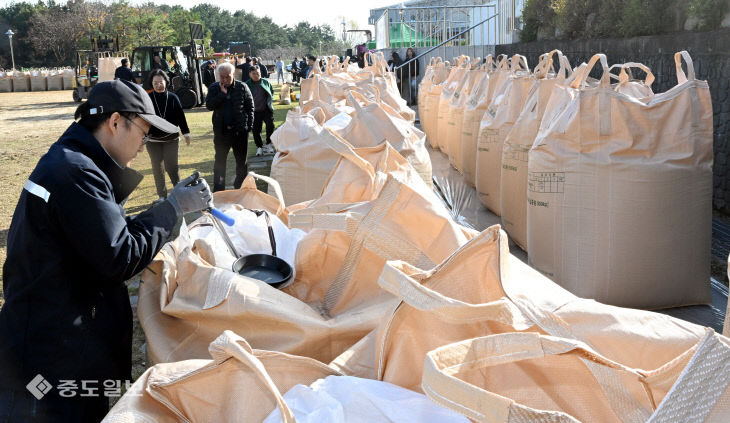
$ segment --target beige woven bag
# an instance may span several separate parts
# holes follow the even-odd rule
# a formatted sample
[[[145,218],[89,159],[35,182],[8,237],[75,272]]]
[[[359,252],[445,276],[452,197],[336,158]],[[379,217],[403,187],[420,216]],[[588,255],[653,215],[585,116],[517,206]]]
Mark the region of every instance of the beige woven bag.
[[[422,389],[435,403],[459,412],[478,422],[501,423],[536,422],[575,423],[582,422],[727,422],[730,416],[730,346],[708,328],[703,337],[692,347],[658,367],[644,370],[630,367],[606,358],[585,344],[574,340],[540,335],[535,333],[509,333],[470,339],[438,348],[428,353],[425,360]]]
[[[284,290],[306,302],[326,316],[335,316],[365,302],[377,302],[371,298],[380,298],[387,303],[378,318],[382,316],[393,303],[393,297],[378,287],[378,276],[387,260],[400,260],[423,267],[431,267],[448,256],[476,234],[454,223],[445,207],[432,196],[427,197],[389,174],[375,201],[354,204],[330,204],[299,210],[290,216],[290,226],[310,231],[297,248],[297,281]]]
[[[428,89],[424,91],[424,99],[419,105],[420,120],[430,146],[433,148],[437,148],[437,131],[438,107],[442,90],[445,82],[450,74],[451,68],[449,61],[435,64],[434,75],[432,79],[433,83]]]
[[[407,159],[420,175],[426,184],[432,185],[432,171],[430,158],[425,146],[425,134],[403,118],[395,115],[388,111],[388,106],[377,101],[371,101],[359,92],[352,90],[348,94],[348,105],[356,109],[348,126],[338,133],[353,146],[357,148],[364,147],[374,147],[386,141],[392,145],[403,157]],[[377,91],[382,95],[382,90]]]
[[[453,96],[464,83],[464,77],[471,66],[471,58],[467,56],[461,56],[453,61],[457,64],[451,68],[448,79],[444,82],[437,108],[435,128],[435,140],[430,144],[433,148],[445,151],[447,124],[447,120],[451,101]]]
[[[438,266],[429,270],[422,270],[406,263],[387,262],[377,283],[402,301],[383,318],[377,329],[333,361],[331,365],[347,374],[387,381],[415,391],[420,390],[423,363],[417,359],[429,351],[450,343],[487,335],[528,330],[582,341],[610,359],[635,368],[653,369],[661,366],[693,346],[705,334],[703,327],[657,313],[614,307],[575,297],[510,254],[506,234],[495,225],[471,240]]]
[[[475,185],[482,203],[496,215],[500,215],[501,187],[500,183],[502,159],[502,146],[504,141],[518,117],[523,107],[534,78],[530,71],[525,57],[517,55],[511,58],[511,73],[496,95],[480,122],[477,145]]]
[[[564,112],[549,117],[547,112],[529,156],[527,227],[529,261],[534,267],[577,295],[616,305],[641,308],[656,308],[709,303],[709,298],[713,143],[712,107],[708,83],[696,80],[690,56],[685,52],[676,53],[678,85],[666,92],[643,99],[617,92],[609,85],[608,66],[604,55],[595,55],[587,67],[591,69],[599,60],[605,72],[598,87],[586,86],[587,73],[575,81]],[[689,79],[681,68],[681,57],[688,63]]]
[[[461,149],[461,135],[466,105],[475,87],[482,79],[492,65],[490,56],[487,63],[481,65],[481,58],[476,58],[464,78],[464,82],[453,96],[450,104],[450,108],[447,116],[446,145],[445,153],[448,153],[450,165],[460,172],[462,158]]]
[[[505,139],[502,152],[501,184],[500,209],[502,226],[512,240],[524,250],[527,251],[527,217],[527,168],[528,152],[537,136],[541,121],[555,84],[568,84],[573,81],[565,79],[573,73],[567,58],[558,49],[548,53],[545,64],[546,68],[543,73],[536,69],[536,79],[529,92],[523,109],[511,130]],[[553,57],[557,53],[559,69],[557,74],[546,72],[552,67]]]
[[[305,205],[310,208],[316,208],[330,204],[344,204],[371,201],[377,198],[389,175],[410,187],[426,198],[435,203],[439,202],[433,191],[422,179],[412,166],[387,141],[375,147],[355,148],[343,143],[339,152],[341,156],[326,182],[321,197]]]
[[[333,167],[339,159],[339,153],[331,148],[332,145],[342,144],[342,140],[336,135],[320,126],[325,122],[326,114],[321,109],[316,108],[307,113],[300,113],[295,110],[288,112],[286,121],[272,134],[272,141],[277,150],[271,168],[271,177],[278,181],[281,185],[284,197],[288,205],[310,200],[317,198],[321,195],[322,189]],[[270,187],[269,193],[274,194]]]
[[[172,363],[159,364],[147,370],[114,406],[102,422],[107,423],[124,423],[153,422],[159,423],[188,422],[262,422],[277,406],[285,423],[295,423],[294,414],[281,395],[298,384],[308,385],[319,379],[332,375],[340,375],[337,371],[316,360],[277,352],[252,349],[246,340],[231,331],[226,330],[212,342],[208,348],[210,360],[190,360]]]
[[[499,63],[495,65],[494,63],[488,61],[486,68],[486,72],[482,77],[481,81],[475,86],[466,103],[462,125],[462,131],[460,136],[462,160],[460,168],[467,184],[474,186],[475,182],[476,168],[477,144],[479,125],[491,101],[490,93],[493,93],[495,85],[500,82],[503,71],[498,71],[499,67],[505,68],[507,61],[506,56],[502,55],[498,57]]]

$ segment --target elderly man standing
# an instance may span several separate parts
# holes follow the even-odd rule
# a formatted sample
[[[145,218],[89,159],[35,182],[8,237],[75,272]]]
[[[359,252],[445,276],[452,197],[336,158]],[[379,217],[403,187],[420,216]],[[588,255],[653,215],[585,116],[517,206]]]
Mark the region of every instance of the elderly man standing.
[[[213,112],[212,121],[213,125],[215,154],[214,165],[214,191],[225,190],[226,161],[229,152],[232,148],[236,163],[236,176],[233,183],[234,190],[239,188],[248,172],[247,161],[248,134],[254,124],[254,104],[252,95],[248,87],[240,81],[235,81],[233,76],[235,69],[231,63],[223,63],[217,67],[219,82],[211,84],[206,100],[206,107]]]

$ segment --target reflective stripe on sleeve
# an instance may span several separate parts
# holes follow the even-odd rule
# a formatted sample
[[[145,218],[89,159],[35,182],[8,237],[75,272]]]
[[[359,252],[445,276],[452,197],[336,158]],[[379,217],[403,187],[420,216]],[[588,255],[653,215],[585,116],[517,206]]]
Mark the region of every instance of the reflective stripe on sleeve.
[[[51,194],[43,187],[35,183],[30,180],[27,180],[23,188],[30,193],[42,199],[47,203],[49,199]]]

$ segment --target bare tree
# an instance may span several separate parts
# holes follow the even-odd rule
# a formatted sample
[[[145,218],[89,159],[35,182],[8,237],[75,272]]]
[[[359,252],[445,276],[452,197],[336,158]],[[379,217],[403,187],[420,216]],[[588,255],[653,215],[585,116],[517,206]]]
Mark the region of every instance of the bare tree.
[[[33,48],[44,53],[51,52],[56,62],[48,65],[62,65],[70,62],[78,38],[84,33],[86,28],[85,23],[82,17],[72,12],[59,8],[54,8],[42,13],[38,14],[32,17],[28,37],[31,41]]]

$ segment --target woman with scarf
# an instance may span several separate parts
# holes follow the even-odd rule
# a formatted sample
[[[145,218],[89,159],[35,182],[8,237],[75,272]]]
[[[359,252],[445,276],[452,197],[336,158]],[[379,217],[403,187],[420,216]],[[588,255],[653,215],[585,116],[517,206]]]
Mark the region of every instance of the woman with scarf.
[[[167,191],[165,181],[164,170],[169,176],[174,187],[179,182],[178,161],[179,133],[171,134],[165,134],[152,130],[150,134],[150,141],[146,144],[148,153],[150,157],[158,198],[157,202],[167,199]],[[154,69],[149,76],[151,85],[153,89],[149,94],[153,104],[156,114],[181,129],[187,145],[191,142],[190,132],[180,100],[174,93],[170,93],[167,89],[170,81],[166,73],[159,69]]]

